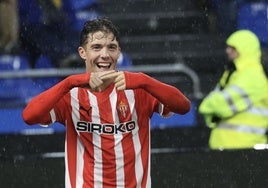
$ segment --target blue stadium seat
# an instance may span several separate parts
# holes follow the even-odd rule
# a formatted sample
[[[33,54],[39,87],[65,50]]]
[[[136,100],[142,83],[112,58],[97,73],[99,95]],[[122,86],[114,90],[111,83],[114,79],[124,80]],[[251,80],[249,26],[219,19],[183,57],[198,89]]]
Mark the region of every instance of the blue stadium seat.
[[[250,30],[256,34],[259,38],[261,42],[262,45],[267,47],[268,45],[268,3],[262,2],[248,2],[241,6],[239,10],[238,9],[237,21],[237,25],[238,29],[246,29]]]
[[[100,16],[100,15],[97,11],[91,10],[83,10],[75,12],[75,17],[76,21],[74,25],[75,29],[79,31],[82,30],[83,27],[85,22],[89,20],[91,20]]]
[[[10,104],[14,105],[19,104],[23,104],[29,100],[35,95],[41,91],[41,89],[35,86],[31,78],[10,78],[6,79],[0,79],[0,97],[1,105]],[[29,69],[29,66],[27,58],[20,56],[7,55],[3,55],[1,56],[0,57],[0,75],[2,71],[3,72],[8,71],[13,71],[15,72],[21,70],[25,70]]]
[[[1,118],[0,125],[0,136],[4,134],[24,134],[28,135],[43,134],[52,134],[58,132],[63,132],[65,131],[65,127],[59,123],[55,123],[48,127],[41,127],[41,126],[37,124],[33,126],[28,125],[23,121],[22,116],[23,107],[16,107],[12,108],[0,108],[0,120]]]
[[[38,78],[34,78],[33,80],[35,84],[36,85],[44,90],[45,90],[51,87],[57,83],[62,80],[62,79],[63,78],[54,76],[55,77]],[[47,56],[41,55],[37,61],[36,62],[35,69],[43,69],[56,68],[56,67],[52,62]]]
[[[70,0],[72,7],[76,10],[78,10],[87,9],[93,6],[97,6],[98,5],[98,1],[96,0],[78,0],[80,1],[74,0]]]
[[[29,67],[29,65],[26,57],[21,56],[5,55],[0,55],[0,71],[4,71],[19,70],[28,69]]]
[[[100,15],[96,8],[97,8],[99,3],[98,2],[97,0],[78,0],[80,1],[74,0],[67,0],[65,1],[64,2],[64,10],[67,12],[72,24],[71,24],[74,30],[79,31],[83,28],[84,23],[89,20],[93,19],[99,16],[101,16]]]
[[[192,101],[191,104],[191,108],[189,112],[184,115],[174,114],[171,117],[165,118],[156,113],[154,113],[151,119],[151,128],[154,129],[163,129],[167,128],[184,127],[193,127],[197,125],[196,104],[196,102]]]
[[[117,66],[120,68],[132,66],[132,61],[128,55],[126,53],[122,52],[121,52],[117,62]]]

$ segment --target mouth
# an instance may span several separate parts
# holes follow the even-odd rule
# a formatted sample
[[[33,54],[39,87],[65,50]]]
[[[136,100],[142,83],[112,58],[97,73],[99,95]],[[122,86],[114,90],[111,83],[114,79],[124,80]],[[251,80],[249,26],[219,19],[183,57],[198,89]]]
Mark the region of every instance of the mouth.
[[[96,66],[101,70],[109,70],[111,66],[111,63],[97,63]]]

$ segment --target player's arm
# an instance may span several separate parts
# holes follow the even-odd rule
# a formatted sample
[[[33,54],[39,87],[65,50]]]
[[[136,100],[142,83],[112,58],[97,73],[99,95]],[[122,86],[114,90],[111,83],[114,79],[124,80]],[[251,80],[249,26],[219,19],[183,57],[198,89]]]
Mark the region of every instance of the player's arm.
[[[167,84],[165,84],[145,74],[141,73],[135,73],[125,72],[126,85],[126,89],[133,88],[142,88],[148,92],[153,96],[156,98],[170,110],[176,113],[183,114],[187,113],[190,109],[190,100],[178,89],[177,88]]]
[[[105,75],[101,78],[106,78],[106,79],[114,77],[115,87],[119,90],[130,89],[134,89],[141,88],[145,90],[160,101],[163,104],[171,111],[179,114],[183,114],[187,113],[190,109],[190,100],[185,96],[183,94],[180,90],[170,85],[161,82],[143,73],[137,73],[125,72],[119,71],[121,72],[116,72]]]
[[[25,122],[30,125],[35,124],[46,124],[50,123],[51,118],[50,117],[50,112],[56,103],[66,94],[74,87],[88,87],[94,90],[102,85],[107,79],[105,78],[101,79],[102,76],[108,74],[115,72],[113,69],[109,71],[100,72],[94,73],[89,73],[74,75],[68,77],[51,88],[43,92],[35,97],[31,100],[23,111],[22,115]]]
[[[78,75],[73,75],[66,78],[54,86],[38,95],[35,97],[29,102],[25,108],[22,113],[23,120],[29,125],[41,123],[42,124],[49,122],[50,122],[50,112],[51,110],[58,101],[74,87],[84,87],[89,85],[89,82],[90,74],[80,74]]]

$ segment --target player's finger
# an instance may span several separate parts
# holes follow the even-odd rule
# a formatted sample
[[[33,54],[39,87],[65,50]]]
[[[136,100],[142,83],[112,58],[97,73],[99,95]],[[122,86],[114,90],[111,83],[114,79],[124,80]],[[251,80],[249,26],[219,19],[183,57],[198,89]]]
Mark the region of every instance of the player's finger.
[[[117,90],[125,90],[126,88],[125,80],[123,79],[115,83],[115,86]]]
[[[122,73],[118,72],[112,72],[101,76],[102,81],[103,80],[107,79],[111,79],[115,78]]]
[[[121,73],[117,75],[117,78],[116,76],[114,81],[115,83],[121,81],[121,80],[125,80],[125,77],[123,72],[121,72]]]
[[[124,85],[120,86],[115,88],[119,91],[125,90],[126,89]]]
[[[92,76],[89,83],[91,88],[94,89],[98,87],[103,84],[103,82],[98,76],[94,75],[95,76]]]
[[[114,70],[108,70],[110,71],[97,72],[100,74],[98,76],[102,79],[108,79],[112,76],[110,75],[114,75],[112,74],[117,72]]]

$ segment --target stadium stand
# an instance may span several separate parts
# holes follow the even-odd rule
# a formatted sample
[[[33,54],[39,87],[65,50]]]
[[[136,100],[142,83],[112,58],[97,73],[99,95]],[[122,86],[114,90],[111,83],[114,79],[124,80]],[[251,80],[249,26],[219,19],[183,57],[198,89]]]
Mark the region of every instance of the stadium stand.
[[[264,1],[256,1],[254,2],[247,2],[242,5],[239,9],[237,13],[237,28],[240,29],[248,29],[255,33],[259,38],[263,47],[268,47],[268,34],[267,36],[268,30],[268,2]]]
[[[217,76],[221,70],[224,53],[224,42],[219,36],[208,33],[208,24],[206,12],[201,10],[195,3],[195,1],[190,1],[184,0],[176,2],[170,0],[160,1],[140,1],[142,0],[128,1],[119,0],[111,4],[109,0],[100,0],[100,12],[109,17],[119,26],[122,37],[122,47],[132,60],[134,65],[148,65],[174,63],[184,63],[198,73],[202,82],[202,91],[206,91],[210,90],[209,85],[213,84],[214,79],[209,78]]]
[[[207,12],[196,5],[196,1],[184,0],[177,1],[169,0],[162,1],[158,0],[98,0],[100,14],[111,18],[120,28],[122,39],[121,46],[133,66],[147,66],[152,67],[156,65],[170,66],[178,64],[184,65],[194,71],[198,75],[202,93],[206,95],[222,72],[224,57],[224,40],[215,33],[209,33]],[[198,114],[194,114],[200,98],[193,95],[193,84],[188,75],[161,71],[164,73],[151,73],[155,77],[179,87],[189,96],[194,103],[190,118],[195,126],[187,126],[164,128],[158,125],[161,119],[155,119],[151,123],[158,128],[152,130],[152,187],[239,187],[264,187],[268,182],[261,174],[265,174],[266,163],[262,163],[268,155],[266,151],[259,153],[255,156],[256,151],[223,152],[219,151],[209,152],[207,146],[209,131],[204,125]],[[0,155],[0,169],[6,172],[0,174],[1,186],[16,187],[44,187],[57,188],[64,187],[64,162],[63,158],[64,136],[60,127],[53,134],[30,131],[23,134],[1,134],[0,139],[0,147],[2,151]],[[44,66],[45,59],[41,59],[40,68]],[[184,120],[180,116],[178,120],[184,124]],[[4,118],[4,127],[8,122],[7,118]],[[26,180],[22,176],[32,177]],[[121,69],[128,69],[124,65]],[[254,171],[250,168],[254,166]]]
[[[98,7],[99,13],[112,19],[120,28],[122,38],[121,43],[123,51],[124,49],[123,57],[126,57],[128,64],[130,59],[133,66],[144,66],[165,65],[170,66],[178,64],[184,65],[196,72],[199,78],[201,86],[201,90],[205,93],[211,89],[210,86],[214,84],[215,78],[220,71],[222,65],[223,57],[222,41],[219,37],[208,33],[208,26],[206,12],[201,10],[193,1],[185,1],[175,2],[170,0],[162,1],[144,1],[140,0],[130,1],[119,0],[115,3],[108,0],[98,0]],[[186,75],[182,73],[171,73],[163,71],[160,73],[154,73],[153,76],[157,77],[164,82],[168,82],[182,89],[193,101],[193,107],[190,114],[183,121],[182,117],[176,117],[170,122],[171,128],[176,126],[176,124],[182,127],[186,125],[191,127],[199,124],[200,119],[196,113],[196,107],[198,104],[198,99],[193,94],[193,84],[191,79]],[[39,78],[34,78],[35,85],[42,86],[42,90],[47,88],[54,84],[60,78],[54,78],[49,82],[45,83],[45,81]],[[45,57],[41,57],[37,62],[37,68],[53,67],[50,61]],[[159,118],[155,116],[152,122],[153,127],[158,127],[163,128],[162,122],[159,126]],[[202,126],[197,126],[193,131],[209,131]],[[175,129],[177,131],[183,131],[183,129],[179,130]],[[170,138],[170,144],[173,138]],[[127,67],[122,66],[123,69]]]
[[[42,91],[42,88],[35,84],[32,78],[10,78],[8,79],[0,79],[0,84],[1,88],[0,93],[0,99],[1,105],[0,103],[1,108],[5,107],[18,106],[24,105],[26,103],[34,96]],[[0,56],[0,73],[2,73],[6,71],[12,71],[16,74],[17,71],[24,70],[28,70],[29,66],[27,58],[23,56],[17,55],[10,55],[6,54]]]

